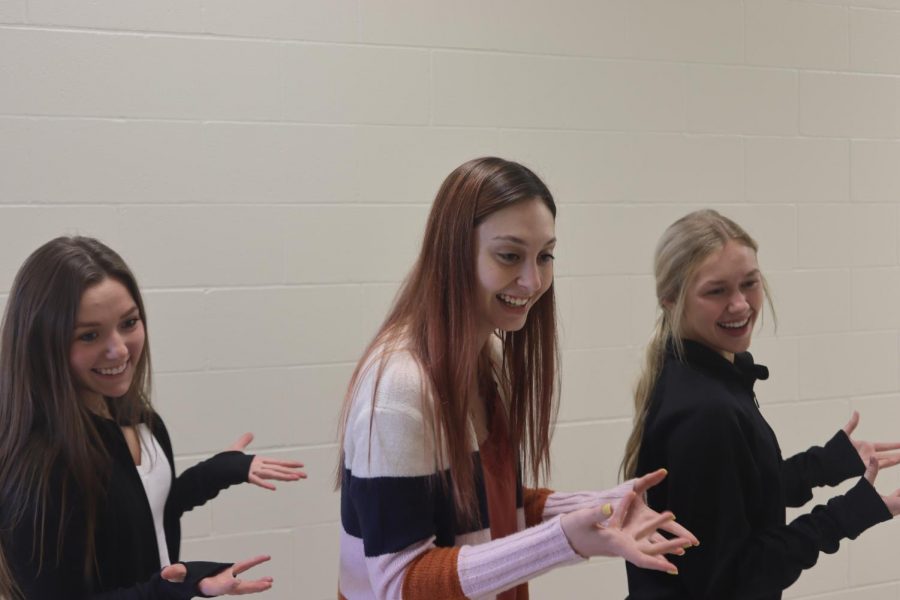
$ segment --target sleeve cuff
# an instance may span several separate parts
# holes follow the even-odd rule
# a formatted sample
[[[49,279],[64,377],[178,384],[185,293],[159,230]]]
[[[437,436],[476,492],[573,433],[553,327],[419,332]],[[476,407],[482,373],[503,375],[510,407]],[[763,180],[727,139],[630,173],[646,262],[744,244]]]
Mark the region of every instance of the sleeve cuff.
[[[846,537],[850,539],[854,539],[867,529],[879,523],[893,519],[891,514],[877,490],[865,479],[861,478],[858,483],[845,494],[837,497],[828,502],[828,507],[832,510]]]

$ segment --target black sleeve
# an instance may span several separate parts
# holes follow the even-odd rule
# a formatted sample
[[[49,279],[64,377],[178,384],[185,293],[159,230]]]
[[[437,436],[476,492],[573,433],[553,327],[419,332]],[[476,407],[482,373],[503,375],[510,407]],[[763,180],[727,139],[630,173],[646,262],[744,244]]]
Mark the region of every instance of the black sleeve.
[[[86,539],[85,512],[82,499],[69,488],[64,511],[60,500],[63,494],[61,469],[57,469],[53,479],[43,529],[35,522],[36,510],[30,507],[3,537],[4,551],[15,580],[26,600],[186,600],[197,596],[197,583],[203,578],[227,568],[227,564],[205,563],[185,563],[189,573],[183,583],[165,582],[157,572],[148,581],[136,582],[132,587],[105,592],[95,592],[86,580],[84,569]],[[63,526],[61,545],[58,539],[60,522]],[[44,554],[43,559],[38,558],[42,547]]]
[[[782,461],[782,478],[787,506],[798,507],[808,502],[812,497],[812,488],[824,486],[834,486],[852,477],[861,476],[865,470],[865,466],[845,433],[841,429],[822,447],[816,446]]]
[[[786,525],[754,526],[752,519],[759,518],[760,506],[751,499],[760,493],[759,482],[752,479],[761,472],[736,415],[726,410],[702,410],[674,426],[665,446],[669,463],[669,475],[665,483],[668,496],[668,507],[700,540],[701,546],[673,559],[680,572],[679,578],[692,598],[710,600],[773,597],[793,583],[803,570],[815,565],[820,552],[835,553],[842,538],[854,538],[867,528],[891,517],[882,499],[864,478],[845,495],[836,497]]]
[[[224,451],[185,470],[173,483],[166,505],[167,516],[178,519],[186,512],[205,503],[218,495],[219,492],[233,485],[246,482],[254,455],[249,455],[239,451]]]

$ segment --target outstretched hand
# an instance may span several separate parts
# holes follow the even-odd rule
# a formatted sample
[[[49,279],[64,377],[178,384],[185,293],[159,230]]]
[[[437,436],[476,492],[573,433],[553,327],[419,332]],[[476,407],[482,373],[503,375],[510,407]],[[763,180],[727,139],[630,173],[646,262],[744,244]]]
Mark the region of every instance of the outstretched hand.
[[[878,468],[882,469],[894,466],[900,463],[900,442],[884,443],[886,442],[876,443],[853,439],[852,434],[858,425],[860,417],[859,412],[854,410],[849,422],[843,427],[843,430],[858,453],[864,465],[869,465],[870,458],[875,457],[878,462]]]
[[[257,455],[253,458],[248,474],[247,481],[262,488],[275,491],[276,487],[265,480],[294,481],[307,478],[307,474],[303,471],[299,470],[304,466],[302,462],[279,460]],[[254,438],[253,434],[248,432],[244,434],[230,446],[226,450],[244,451]]]
[[[897,516],[900,512],[900,488],[887,496],[881,496],[892,516]],[[879,460],[873,456],[870,459],[864,475],[864,478],[874,487],[875,482],[879,469]]]
[[[583,556],[619,556],[639,567],[677,574],[677,568],[665,558],[665,554],[683,555],[687,547],[699,544],[697,538],[685,528],[675,522],[671,512],[658,513],[647,506],[643,498],[644,492],[664,479],[667,474],[663,469],[636,480],[634,490],[624,496],[614,514],[610,517],[611,505],[573,511],[560,517],[563,530],[574,550]],[[676,536],[670,540],[661,534],[660,529]],[[606,520],[604,526],[599,523]]]
[[[198,587],[199,591],[206,596],[237,595],[256,593],[268,590],[272,587],[273,577],[264,577],[254,580],[243,580],[237,577],[241,573],[257,565],[270,560],[270,556],[262,555],[247,560],[235,563],[218,574],[200,580]],[[161,576],[168,581],[181,582],[186,578],[187,570],[184,564],[179,563],[162,568]]]

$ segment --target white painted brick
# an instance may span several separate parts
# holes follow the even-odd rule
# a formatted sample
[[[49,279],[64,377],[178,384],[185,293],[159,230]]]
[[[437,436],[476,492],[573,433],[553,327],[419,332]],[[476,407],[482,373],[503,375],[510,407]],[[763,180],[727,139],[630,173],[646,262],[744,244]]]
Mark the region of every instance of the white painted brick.
[[[152,290],[142,289],[147,315],[147,328],[155,374],[203,369],[208,364],[209,342],[205,325],[205,300],[202,292],[193,290],[188,291]],[[139,282],[142,282],[140,271],[134,271]]]
[[[843,8],[785,0],[749,0],[746,4],[746,61],[751,64],[836,70],[847,69],[850,44],[847,9]]]
[[[335,286],[329,287],[217,290],[209,292],[205,323],[209,340],[210,366],[214,368],[231,368],[269,366],[310,365],[321,363],[355,361],[367,339],[360,326],[361,300],[359,286]]]
[[[433,127],[362,126],[355,129],[354,157],[352,166],[355,172],[356,198],[362,203],[406,203],[431,204],[441,183],[451,171],[468,159],[498,154],[497,131],[490,129],[468,129]],[[514,160],[517,156],[501,150],[500,156]]]
[[[3,0],[0,4],[0,23],[22,23],[26,20],[27,4],[26,0]]]
[[[366,344],[373,339],[379,328],[384,321],[395,299],[400,287],[400,283],[388,283],[384,284],[366,284],[362,286],[363,301],[362,316],[363,325],[361,329],[364,334],[363,338]],[[361,357],[365,347],[360,347],[354,359]]]
[[[364,2],[360,4],[362,40],[368,43],[501,50],[534,53],[583,55],[588,56],[623,56],[626,46],[626,3],[619,0],[564,0],[550,4],[539,0],[501,0],[487,3],[476,0],[464,0],[448,3],[437,0],[396,0],[389,2]]]
[[[426,51],[375,47],[290,44],[282,48],[284,63],[285,117],[290,120],[325,123],[424,124],[428,121],[429,103],[429,56]]]
[[[896,333],[871,333],[830,335],[805,337],[799,339],[799,382],[801,399],[849,396],[847,395],[893,392],[898,389],[898,365],[900,358]]]
[[[797,267],[797,208],[791,205],[779,205],[744,204],[724,207],[719,211],[742,226],[757,242],[759,247],[758,256],[760,266],[764,273],[776,270],[789,269]]]
[[[630,134],[587,132],[502,131],[500,135],[501,154],[538,167],[559,203],[678,202],[702,202],[710,204],[739,201],[743,193],[743,151],[740,139],[734,137],[655,134]]]
[[[202,125],[202,148],[197,152],[202,158],[202,171],[189,179],[186,184],[200,187],[198,193],[202,199],[217,203],[229,202],[252,203],[272,202],[284,203],[346,202],[355,200],[355,179],[353,170],[346,158],[352,154],[356,142],[354,128],[279,124],[207,124]]]
[[[202,0],[204,31],[211,33],[254,37],[325,41],[356,41],[357,35],[358,6],[353,0],[305,0],[300,2],[289,0],[264,0],[248,3],[237,0]]]
[[[897,0],[796,0],[800,2],[807,2],[821,4],[826,4],[848,6],[855,7],[878,8],[898,10],[898,5]]]
[[[284,266],[282,235],[288,234],[284,229],[284,209],[235,206],[209,207],[182,205],[161,207],[132,206],[121,209],[121,235],[126,240],[121,251],[133,257],[133,268],[140,273],[143,284],[150,286],[226,285],[269,284],[282,282]]]
[[[567,338],[568,349],[584,349],[627,345],[630,340],[631,333],[630,304],[630,285],[627,277],[592,277],[572,279],[572,294],[574,325]]]
[[[604,348],[588,350],[569,350],[562,353],[562,392],[558,421],[563,422],[572,422],[619,417],[630,418],[633,414],[633,385],[639,374],[641,364],[641,353],[625,348]]]
[[[618,483],[618,471],[627,438],[631,430],[631,418],[609,422],[581,424],[561,424],[556,427],[551,447],[552,467],[552,479],[549,487],[560,491],[594,490],[609,489]]]
[[[862,269],[854,269],[852,273],[852,323],[854,330],[869,330],[900,329],[900,313],[896,310],[900,303],[900,268],[892,268]]]
[[[651,273],[654,248],[661,234],[673,222],[697,206],[674,205],[658,206],[613,206],[570,205],[560,212],[557,221],[557,236],[560,241],[558,255],[557,273],[568,275],[642,274]]]
[[[690,65],[687,70],[687,111],[688,129],[693,132],[773,135],[797,133],[797,109],[798,101],[796,73],[784,70],[704,65]]]
[[[851,287],[849,269],[784,272],[775,272],[766,274],[772,288],[773,302],[777,305],[779,333],[786,335],[811,334],[827,332],[845,332],[850,330],[851,318]]]
[[[851,409],[858,410],[860,414],[859,426],[854,433],[855,439],[877,442],[895,442],[900,440],[900,434],[897,430],[897,424],[900,417],[900,396],[892,394],[880,396],[872,396],[851,399]],[[888,493],[900,487],[900,470],[893,468],[880,471],[877,478],[877,487],[884,493]]]
[[[259,451],[257,454],[279,460],[296,460],[304,463],[304,470],[311,476],[307,479],[291,482],[273,482],[277,488],[274,493],[250,484],[235,486],[220,495],[213,507],[213,530],[218,534],[226,534],[284,528],[340,520],[340,506],[339,495],[333,489],[333,473],[338,460],[337,446],[332,447],[283,451]],[[233,515],[241,515],[237,520]]]
[[[296,590],[290,587],[293,577],[295,559],[293,555],[292,534],[288,531],[265,531],[226,536],[218,536],[202,539],[185,540],[182,545],[181,561],[195,560],[223,562],[242,561],[261,555],[271,555],[271,561],[261,564],[241,575],[245,579],[256,579],[270,575],[274,580],[272,591],[267,593],[272,600],[278,600],[295,597]],[[233,513],[232,518],[238,521],[245,515]]]
[[[333,600],[338,579],[340,525],[336,523],[294,528],[294,591],[302,590],[304,598],[311,600]],[[295,596],[285,595],[286,598]]]
[[[852,140],[851,145],[851,195],[853,200],[864,202],[896,202],[900,196],[900,146],[900,142],[881,140]]]
[[[900,78],[870,75],[803,72],[800,76],[800,132],[807,135],[850,137],[889,138],[900,137]]]
[[[578,323],[575,319],[574,312],[573,287],[573,278],[563,277],[555,275],[552,289],[554,290],[557,316],[557,326],[558,344],[560,349],[569,348],[571,343],[572,336],[577,336]]]
[[[34,181],[36,168],[32,153],[35,134],[34,122],[26,119],[16,119],[0,118],[0,139],[5,140],[0,146],[0,205],[7,204],[21,204],[30,203],[34,197],[32,182]]]
[[[856,71],[884,73],[900,73],[900,12],[893,12],[857,9],[850,9],[851,68]]]
[[[770,378],[766,380],[757,382],[755,389],[760,404],[766,406],[772,404],[797,401],[799,395],[798,372],[799,357],[798,352],[798,342],[796,338],[789,338],[782,334],[775,337],[764,337],[756,334],[750,349],[755,361],[766,366],[770,372]],[[767,314],[765,319],[770,320]]]
[[[814,402],[792,403],[765,406],[762,409],[766,418],[776,435],[785,458],[806,450],[813,446],[822,446],[846,423],[850,416],[849,401],[844,399]]]
[[[900,521],[895,520],[880,524],[867,531],[854,542],[850,551],[850,583],[855,586],[872,584],[896,580],[895,561],[891,560],[891,553],[885,550],[900,536]],[[886,494],[891,493],[895,489],[878,486],[881,493]]]
[[[139,0],[94,0],[84,3],[59,2],[52,0],[28,0],[28,22],[32,24],[94,28],[102,29],[186,32],[196,32],[201,30],[201,15],[203,10],[200,0],[166,0],[151,2],[146,2]]]
[[[633,0],[627,3],[629,43],[632,55],[640,58],[723,63],[740,63],[743,58],[743,11],[741,2],[734,0],[687,0],[675,3],[665,0]]]
[[[540,600],[564,597],[575,598],[590,590],[592,595],[605,598],[615,598],[626,597],[628,593],[624,563],[620,560],[594,558],[589,562],[551,571],[529,582],[530,597]]]
[[[4,240],[4,250],[0,255],[0,290],[9,290],[16,272],[27,257],[41,245],[54,238],[63,235],[86,235],[96,237],[116,248],[117,230],[116,216],[113,208],[99,207],[83,207],[76,209],[65,207],[44,208],[40,207],[8,207],[0,206],[0,239]]]
[[[250,449],[334,443],[338,424],[338,415],[353,367],[349,362],[343,365],[333,365],[296,368],[276,368],[215,372],[165,374],[158,377],[153,403],[164,416],[173,438],[179,441],[178,450],[183,453],[207,453],[220,450],[246,431],[254,432],[255,440]],[[219,412],[225,406],[235,414],[246,415],[231,431],[224,431],[220,425],[213,427],[200,426],[209,416]]]
[[[282,96],[281,50],[275,44],[255,42],[73,32],[0,29],[0,86],[7,91],[0,97],[0,112],[15,114],[158,117],[221,119],[273,119],[281,116]]]
[[[679,131],[684,129],[684,70],[679,65],[581,59],[435,51],[433,55],[434,70],[433,97],[435,123],[442,124],[542,128],[602,129],[652,131]],[[535,88],[535,81],[541,81],[539,88]]]
[[[798,208],[798,264],[805,267],[868,266],[891,265],[896,264],[897,248],[897,211],[895,205],[866,204],[853,205],[847,204],[803,205]]]
[[[401,280],[411,267],[418,253],[428,208],[421,206],[377,207],[324,207],[291,208],[285,213],[286,245],[285,253],[287,282],[380,282]]]
[[[801,203],[806,202],[845,202],[849,200],[850,175],[850,149],[848,140],[834,140],[803,138],[761,138],[746,138],[747,182],[747,198],[749,202]]]
[[[652,336],[659,310],[655,287],[655,281],[652,275],[629,276],[631,312],[631,345],[640,348],[638,363],[643,366],[644,348]]]

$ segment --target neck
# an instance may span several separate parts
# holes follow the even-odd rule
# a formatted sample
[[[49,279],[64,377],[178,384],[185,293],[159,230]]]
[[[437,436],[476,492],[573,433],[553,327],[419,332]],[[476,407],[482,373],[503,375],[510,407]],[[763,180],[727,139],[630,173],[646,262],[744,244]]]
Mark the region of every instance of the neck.
[[[82,398],[89,411],[103,418],[111,419],[112,417],[104,398],[99,394],[90,393],[83,396]]]

